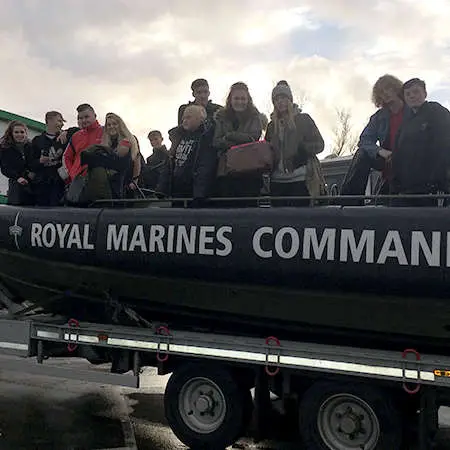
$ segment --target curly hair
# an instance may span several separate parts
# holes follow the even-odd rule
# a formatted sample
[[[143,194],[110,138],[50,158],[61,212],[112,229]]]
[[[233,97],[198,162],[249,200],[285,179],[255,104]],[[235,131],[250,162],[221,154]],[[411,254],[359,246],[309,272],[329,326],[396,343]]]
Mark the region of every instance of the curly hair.
[[[387,89],[393,89],[399,98],[403,99],[403,82],[395,76],[387,74],[380,77],[376,82],[373,87],[372,92],[372,100],[376,107],[380,108],[385,106],[382,97],[383,91]]]
[[[15,127],[19,126],[25,128],[26,132],[28,132],[28,129],[26,125],[22,122],[17,120],[12,120],[8,125],[3,135],[0,139],[0,147],[5,148],[10,146],[14,144],[14,140],[13,133]]]

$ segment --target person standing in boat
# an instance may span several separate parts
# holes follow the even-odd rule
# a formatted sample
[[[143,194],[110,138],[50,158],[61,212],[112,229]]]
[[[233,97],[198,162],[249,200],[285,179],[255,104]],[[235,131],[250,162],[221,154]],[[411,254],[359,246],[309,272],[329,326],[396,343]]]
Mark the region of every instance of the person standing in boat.
[[[135,178],[135,161],[139,158],[140,154],[137,139],[130,131],[121,117],[114,113],[107,113],[105,120],[105,132],[102,139],[102,144],[112,149],[115,156],[119,158],[119,164],[117,172],[111,175],[110,180],[113,198],[120,198],[124,197],[125,191],[129,188],[129,184],[136,182],[139,177],[139,172]],[[121,169],[123,165],[125,170]]]
[[[57,142],[58,142],[64,145],[64,148],[67,148],[68,143],[70,143],[71,139],[74,134],[82,129],[81,125],[81,121],[82,120],[78,119],[78,127],[70,127],[66,130],[62,130],[57,138]],[[61,167],[58,169],[58,173],[64,184],[64,190],[70,182],[69,179],[68,171],[65,165],[64,154],[63,155]]]
[[[59,205],[64,195],[64,182],[60,176],[59,171],[62,165],[62,157],[66,146],[58,139],[65,121],[61,113],[57,111],[48,111],[45,116],[46,130],[41,135],[34,137],[32,141],[33,153],[33,168],[36,174],[36,204],[39,206],[55,206]]]
[[[192,82],[191,86],[192,94],[194,98],[194,102],[189,102],[180,106],[178,112],[178,126],[182,126],[183,115],[184,111],[188,106],[193,105],[197,105],[205,107],[208,119],[212,119],[216,111],[221,108],[221,106],[212,102],[209,98],[210,92],[208,81],[205,79],[197,79]]]
[[[146,159],[146,164],[143,168],[143,176],[144,184],[147,189],[154,190],[157,188],[160,176],[164,167],[168,160],[169,154],[165,145],[163,145],[163,140],[162,133],[157,130],[153,130],[148,133],[148,138],[152,147],[153,153]]]
[[[176,198],[193,198],[192,206],[203,206],[210,195],[216,171],[217,163],[216,154],[212,146],[212,142],[214,134],[214,123],[208,119],[205,107],[197,105],[190,105],[184,110],[183,115],[182,125],[169,130],[169,136],[172,144],[169,154],[169,158],[162,171],[157,190],[166,195]]]
[[[372,100],[378,110],[370,119],[360,136],[357,150],[341,187],[341,195],[364,195],[371,169],[382,171],[382,179],[377,194],[390,194],[392,154],[395,150],[396,136],[403,122],[411,116],[411,110],[404,102],[402,81],[395,77],[387,74],[379,78],[374,85],[372,91]]]
[[[271,116],[271,121],[268,125],[265,139],[272,144],[275,151],[276,163],[271,179],[271,194],[275,196],[311,196],[316,197],[324,194],[325,183],[317,155],[324,150],[324,141],[321,134],[314,121],[308,114],[302,112],[300,108],[294,103],[291,89],[287,82],[283,80],[276,85],[272,92],[272,98],[274,110]],[[296,203],[287,201],[289,205]]]
[[[32,145],[28,138],[28,134],[26,125],[19,121],[11,121],[7,127],[4,134],[0,139],[0,166],[2,174],[8,178],[8,194],[7,203],[11,205],[17,205],[30,206],[35,204],[35,197],[34,190],[32,185],[35,178],[35,174],[32,170],[32,158],[33,154]]]
[[[85,149],[94,144],[100,144],[102,141],[103,129],[99,122],[97,121],[96,114],[92,106],[88,104],[82,104],[77,107],[78,118],[78,122],[81,127],[81,130],[74,133],[63,155],[64,166],[68,173],[68,178],[69,182],[73,182],[77,176],[82,175],[87,167],[81,164],[80,157],[81,154]]]
[[[404,122],[397,137],[396,144],[396,149],[392,157],[392,183],[395,194],[436,194],[440,192],[449,193],[448,178],[448,173],[450,166],[450,111],[437,102],[427,101],[427,93],[425,81],[414,77],[403,85],[404,100],[412,112],[412,116]],[[437,206],[436,199],[423,198],[395,199],[394,204],[400,206]]]
[[[227,98],[225,107],[218,110],[214,117],[216,125],[213,144],[218,154],[219,159],[223,159],[226,152],[232,147],[237,145],[249,143],[257,141],[261,138],[263,129],[263,117],[254,104],[247,85],[242,82],[237,82],[232,85]],[[220,196],[227,197],[254,197],[259,196],[262,186],[262,178],[260,173],[250,174],[245,174],[221,176],[218,180],[218,192]]]

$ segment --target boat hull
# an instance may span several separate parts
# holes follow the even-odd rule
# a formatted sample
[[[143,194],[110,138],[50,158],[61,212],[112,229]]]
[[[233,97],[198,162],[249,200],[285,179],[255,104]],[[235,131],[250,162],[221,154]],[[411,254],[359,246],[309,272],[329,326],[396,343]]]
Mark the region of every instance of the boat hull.
[[[77,266],[67,263],[42,260],[5,251],[0,251],[0,280],[10,291],[21,299],[31,299],[46,311],[83,321],[111,323],[113,314],[111,302],[116,301],[131,308],[141,317],[150,322],[163,322],[174,328],[197,328],[220,332],[262,337],[276,334],[281,339],[301,339],[340,344],[350,344],[356,340],[361,344],[381,348],[399,349],[414,346],[421,351],[449,352],[448,341],[450,334],[450,305],[445,299],[366,295],[311,290],[283,289],[235,284],[229,284],[127,274],[119,271],[89,266]],[[70,276],[73,284],[68,288],[67,280]]]
[[[132,308],[146,320],[166,321],[173,327],[200,327],[235,333],[303,337],[330,341],[363,339],[376,346],[418,346],[420,350],[446,346],[450,333],[449,275],[450,255],[450,211],[445,208],[273,208],[194,210],[154,208],[117,210],[61,208],[38,209],[3,206],[0,210],[0,280],[19,297],[32,300],[50,311],[74,316],[80,320],[108,320],[112,304],[117,300]]]

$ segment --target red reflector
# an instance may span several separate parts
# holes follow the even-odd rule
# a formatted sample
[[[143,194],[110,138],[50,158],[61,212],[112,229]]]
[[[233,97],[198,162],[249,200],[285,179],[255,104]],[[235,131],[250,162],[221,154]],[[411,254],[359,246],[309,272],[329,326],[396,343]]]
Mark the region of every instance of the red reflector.
[[[98,335],[99,342],[100,341],[107,341],[108,339],[108,335],[105,334],[102,334]]]

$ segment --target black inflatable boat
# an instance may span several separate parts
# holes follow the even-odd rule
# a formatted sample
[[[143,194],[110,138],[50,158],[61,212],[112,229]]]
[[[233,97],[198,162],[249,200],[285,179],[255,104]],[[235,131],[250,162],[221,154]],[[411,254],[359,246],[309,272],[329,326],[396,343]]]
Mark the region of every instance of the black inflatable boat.
[[[210,328],[227,332],[285,336],[302,335],[332,341],[363,339],[377,346],[390,347],[418,346],[421,351],[439,347],[445,351],[450,334],[450,208],[355,207],[196,209],[150,207],[121,209],[27,208],[0,206],[0,281],[19,299],[29,299],[51,312],[90,321],[112,321],[118,305],[131,309],[144,321],[165,321],[178,326]]]

